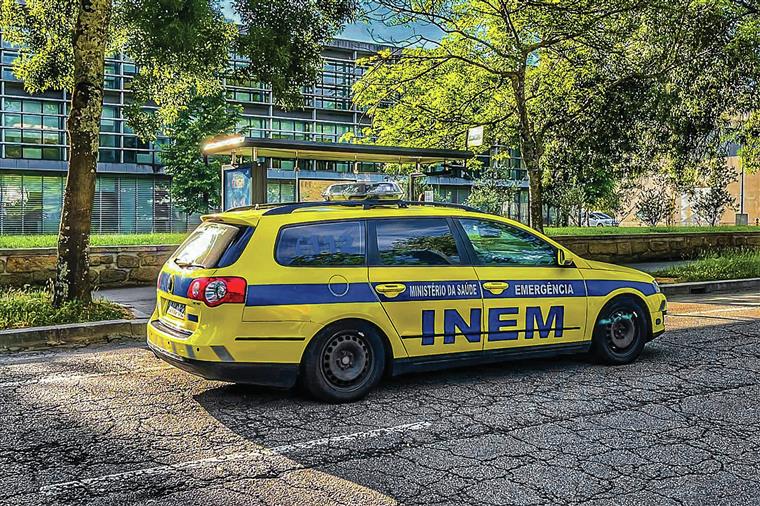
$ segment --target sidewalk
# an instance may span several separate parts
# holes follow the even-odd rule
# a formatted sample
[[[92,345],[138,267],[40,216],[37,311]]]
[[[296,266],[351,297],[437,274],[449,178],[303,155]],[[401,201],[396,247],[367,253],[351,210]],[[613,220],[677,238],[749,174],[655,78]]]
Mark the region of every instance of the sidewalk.
[[[137,318],[148,318],[152,313],[155,306],[156,298],[156,289],[154,284],[147,286],[103,289],[97,291],[93,294],[95,298],[106,299],[131,308]]]

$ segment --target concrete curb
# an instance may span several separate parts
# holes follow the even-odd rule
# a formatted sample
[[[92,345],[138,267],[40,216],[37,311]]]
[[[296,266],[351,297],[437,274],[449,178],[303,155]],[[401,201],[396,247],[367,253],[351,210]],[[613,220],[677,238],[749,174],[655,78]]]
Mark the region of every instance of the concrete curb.
[[[747,279],[712,281],[665,284],[660,285],[662,291],[666,296],[675,295],[702,294],[716,292],[730,292],[756,288],[760,290],[760,278],[749,278]]]
[[[0,350],[15,351],[28,348],[41,348],[62,345],[78,344],[83,345],[98,342],[103,342],[115,337],[142,338],[146,336],[147,319],[142,318],[130,320],[125,319],[47,326],[5,330],[0,330]]]

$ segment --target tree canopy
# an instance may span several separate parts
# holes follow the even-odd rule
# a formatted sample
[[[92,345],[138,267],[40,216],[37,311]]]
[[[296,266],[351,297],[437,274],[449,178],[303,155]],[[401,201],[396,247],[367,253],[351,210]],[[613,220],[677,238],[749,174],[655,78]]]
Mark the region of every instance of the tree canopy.
[[[57,274],[54,290],[54,304],[74,299],[89,301],[91,297],[88,251],[103,99],[106,55],[122,50],[140,69],[132,82],[126,110],[135,130],[144,138],[150,138],[159,130],[181,120],[180,115],[196,97],[209,97],[221,93],[223,78],[231,76],[268,83],[276,97],[286,104],[297,105],[299,87],[313,80],[319,69],[321,48],[353,14],[356,0],[235,0],[231,6],[239,22],[225,19],[220,2],[212,0],[0,0],[0,26],[5,40],[19,48],[19,55],[14,62],[14,73],[22,80],[27,91],[34,93],[50,90],[70,90],[71,104],[67,121],[69,164],[59,233]],[[229,56],[233,52],[248,63],[230,69]]]
[[[416,0],[377,0],[383,21],[392,24],[414,21],[436,25],[444,34],[440,41],[419,37],[398,51],[388,50],[366,61],[369,70],[355,87],[356,101],[367,108],[374,122],[367,134],[381,143],[404,143],[417,146],[464,147],[467,128],[484,124],[487,144],[518,145],[529,176],[531,199],[531,225],[542,229],[543,190],[548,183],[580,185],[587,181],[599,182],[584,189],[612,188],[616,174],[667,167],[683,172],[705,156],[706,148],[721,145],[720,127],[737,109],[754,107],[757,70],[753,60],[758,54],[757,18],[744,3],[727,0],[634,0],[537,2],[474,0],[425,1]]]
[[[217,157],[205,160],[202,155],[202,144],[217,135],[233,133],[241,116],[242,108],[227,103],[222,93],[209,97],[196,97],[179,114],[178,118],[164,131],[170,139],[168,144],[162,145],[160,153],[165,172],[172,177],[171,193],[173,200],[181,210],[189,214],[206,212],[220,207],[221,184],[220,177],[222,161]]]

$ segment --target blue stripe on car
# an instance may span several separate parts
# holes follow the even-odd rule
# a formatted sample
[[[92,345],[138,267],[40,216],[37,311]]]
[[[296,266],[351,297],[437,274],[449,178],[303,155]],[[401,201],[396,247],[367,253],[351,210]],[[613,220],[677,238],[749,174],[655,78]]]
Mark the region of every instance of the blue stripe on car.
[[[178,276],[175,276],[174,285],[172,293],[177,296],[186,297],[188,289],[194,278]]]
[[[653,284],[647,282],[627,281],[605,280],[587,280],[586,283],[589,296],[605,296],[618,289],[625,288],[630,288],[638,291],[647,296],[655,294],[656,292]]]
[[[188,289],[194,278],[174,275],[174,285],[171,294],[186,298]],[[169,292],[169,285],[171,273],[161,272],[159,276],[159,281],[158,285],[160,290],[167,292]]]
[[[549,297],[573,297],[586,296],[586,283],[582,280],[516,280],[514,281],[506,281],[509,285],[504,291],[499,294],[495,294],[486,289],[483,290],[484,298],[526,298]]]
[[[169,274],[165,272],[161,272],[159,275],[159,289],[163,291],[168,291],[169,278]]]
[[[346,285],[335,286],[331,292],[329,284],[283,284],[261,285],[249,285],[247,290],[246,305],[251,306],[286,305],[313,304],[348,303],[377,302],[378,298],[369,283],[350,283]]]
[[[405,286],[405,290],[394,297],[388,297],[379,293],[378,295],[381,301],[386,302],[420,301],[435,300],[456,300],[481,299],[480,281],[476,280],[460,280],[458,281],[427,281],[399,282]],[[373,283],[373,287],[385,284],[393,284],[391,283]]]
[[[461,300],[478,299],[482,296],[487,299],[553,298],[593,296],[605,296],[618,289],[628,288],[636,290],[647,296],[656,293],[652,283],[629,281],[601,280],[570,280],[566,281],[532,280],[507,281],[508,287],[500,294],[496,295],[481,287],[483,282],[476,280],[432,281],[399,282],[405,285],[405,290],[393,298],[375,292],[375,287],[386,283],[352,283],[335,287],[331,292],[329,284],[283,284],[249,285],[247,289],[246,305],[252,306],[351,303],[428,301],[435,300]],[[177,292],[178,280],[175,280],[175,293]],[[188,282],[193,280],[187,277]]]

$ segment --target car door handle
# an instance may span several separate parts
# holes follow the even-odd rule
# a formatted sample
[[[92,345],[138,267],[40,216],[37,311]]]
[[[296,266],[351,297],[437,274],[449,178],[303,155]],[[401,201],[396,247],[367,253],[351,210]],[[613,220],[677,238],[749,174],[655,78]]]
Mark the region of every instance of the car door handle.
[[[404,284],[396,283],[388,283],[386,284],[380,284],[375,286],[375,290],[380,293],[389,298],[393,298],[397,296],[401,293],[405,291],[406,287]]]
[[[509,286],[508,282],[490,281],[483,283],[482,287],[495,295],[499,295],[505,291]]]

